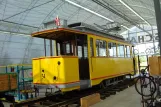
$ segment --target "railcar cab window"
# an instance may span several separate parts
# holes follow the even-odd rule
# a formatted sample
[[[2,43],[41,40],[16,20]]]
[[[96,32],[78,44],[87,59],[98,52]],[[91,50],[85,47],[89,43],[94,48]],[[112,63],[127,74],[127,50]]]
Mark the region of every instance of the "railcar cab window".
[[[73,44],[72,46],[71,41],[64,41],[59,43],[58,41],[57,45],[58,51],[58,55],[61,55],[59,54],[64,55],[73,55],[73,48],[72,50]]]
[[[120,44],[118,44],[117,47],[118,57],[124,57],[124,45]]]
[[[57,45],[57,55],[61,55],[60,50],[60,43],[55,44]]]
[[[130,46],[127,46],[126,44],[125,49],[126,53],[126,57],[130,58],[131,57],[130,52]]]
[[[66,43],[66,53],[69,54],[70,52],[70,44],[68,43]]]
[[[102,40],[96,40],[96,56],[107,56],[106,52],[107,54],[107,48],[106,48],[107,46],[107,42]]]
[[[109,42],[108,45],[108,52],[110,57],[116,57],[116,43]]]

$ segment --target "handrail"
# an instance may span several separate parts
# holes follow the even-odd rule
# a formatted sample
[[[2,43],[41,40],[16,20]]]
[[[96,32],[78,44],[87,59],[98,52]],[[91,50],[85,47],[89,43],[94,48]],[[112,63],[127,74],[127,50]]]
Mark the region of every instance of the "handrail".
[[[32,64],[13,64],[5,66],[0,66],[0,68],[7,67],[20,66],[32,66]]]

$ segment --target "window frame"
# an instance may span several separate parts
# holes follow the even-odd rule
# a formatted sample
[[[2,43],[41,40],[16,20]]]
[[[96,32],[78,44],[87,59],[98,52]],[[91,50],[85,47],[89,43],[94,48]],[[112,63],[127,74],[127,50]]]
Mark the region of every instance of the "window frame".
[[[117,57],[117,43],[109,41],[107,42],[108,46],[108,56],[111,57],[115,57],[113,58]],[[110,54],[109,45],[109,43],[112,50],[113,50],[113,55],[111,56]],[[112,49],[112,45],[115,44],[115,49],[114,48]],[[115,50],[115,54],[114,55],[114,50]]]
[[[100,39],[96,39],[95,42],[96,46],[95,44],[96,48],[95,51],[96,49],[96,57],[107,57],[108,56],[107,53],[107,41],[105,40]],[[105,56],[101,55],[100,54],[100,48],[103,49],[105,49]],[[102,42],[102,46],[101,48],[101,44]]]
[[[120,43],[117,43],[117,57],[124,58],[125,56],[125,45]],[[120,54],[120,50],[119,49],[120,47],[118,46],[123,46],[123,55]]]
[[[131,46],[129,45],[125,45],[126,53],[126,58],[131,58]],[[128,57],[127,47],[129,47],[129,53],[130,53]]]
[[[94,55],[94,47],[93,42],[94,44],[94,40],[91,36],[90,39],[90,57],[93,57]]]

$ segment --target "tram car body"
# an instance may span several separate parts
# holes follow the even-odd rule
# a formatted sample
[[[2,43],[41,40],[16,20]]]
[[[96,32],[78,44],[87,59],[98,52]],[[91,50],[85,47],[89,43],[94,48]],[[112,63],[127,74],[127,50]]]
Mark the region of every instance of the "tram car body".
[[[59,88],[63,92],[74,90],[86,89],[99,84],[104,83],[106,87],[107,85],[115,81],[118,81],[124,79],[124,76],[133,74],[137,71],[136,61],[133,56],[132,48],[132,44],[128,43],[122,38],[118,36],[111,35],[104,32],[101,32],[91,28],[92,27],[81,27],[82,23],[77,23],[69,25],[68,27],[63,27],[47,30],[36,32],[31,35],[34,37],[49,39],[50,41],[50,56],[39,57],[32,60],[33,64],[33,82],[36,86],[40,87],[49,88]],[[52,40],[56,40],[53,45]]]

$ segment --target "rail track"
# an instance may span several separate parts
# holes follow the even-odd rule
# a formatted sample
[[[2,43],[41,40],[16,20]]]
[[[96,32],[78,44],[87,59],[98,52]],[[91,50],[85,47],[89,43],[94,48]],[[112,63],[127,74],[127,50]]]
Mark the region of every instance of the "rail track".
[[[101,89],[97,87],[95,87],[88,89],[80,91],[74,91],[62,94],[52,94],[45,97],[31,99],[17,103],[12,104],[11,107],[27,107],[25,106],[30,107],[68,107],[69,105],[73,105],[74,103],[74,107],[79,107],[80,105],[80,98],[96,93],[100,93],[101,97],[101,99],[105,99],[105,98],[110,96],[111,95],[115,95],[117,91],[118,92],[121,91],[125,89],[134,84],[134,80],[127,80],[120,82],[114,85],[112,85],[106,88]]]

